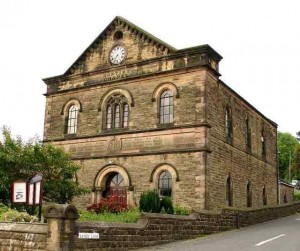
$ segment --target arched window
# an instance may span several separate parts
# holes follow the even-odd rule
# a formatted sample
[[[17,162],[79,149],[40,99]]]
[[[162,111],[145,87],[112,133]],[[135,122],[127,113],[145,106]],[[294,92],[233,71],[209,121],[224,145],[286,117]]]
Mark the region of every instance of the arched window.
[[[288,201],[287,196],[287,192],[285,192],[284,195],[284,203],[287,203]]]
[[[247,182],[246,191],[246,203],[247,207],[252,207],[252,195],[251,186],[251,182],[249,181]]]
[[[172,192],[172,179],[171,175],[168,171],[164,171],[159,175],[158,184],[158,189],[159,195],[164,196],[170,196],[171,198]]]
[[[249,154],[251,151],[251,131],[249,123],[249,120],[247,116],[245,123],[245,128],[246,126],[245,130],[246,144],[246,149]]]
[[[267,200],[266,189],[264,185],[263,190],[262,197],[263,201],[263,205],[267,205]]]
[[[172,91],[168,90],[164,91],[163,91],[160,97],[160,122],[161,124],[172,123],[173,121],[173,95]]]
[[[106,124],[106,129],[110,129],[127,128],[129,125],[129,106],[127,100],[124,95],[120,94],[115,94],[111,96],[111,97],[108,101],[106,107],[106,120],[105,126]]]
[[[68,120],[67,133],[70,134],[76,134],[77,130],[78,111],[79,111],[78,107],[75,105],[71,105],[68,111]]]
[[[233,193],[232,184],[231,177],[228,177],[226,183],[226,201],[228,206],[233,206]]]
[[[264,130],[262,130],[261,133],[261,146],[262,156],[263,160],[266,160],[266,140]]]
[[[226,135],[227,143],[232,143],[233,135],[232,118],[232,114],[231,109],[228,105],[225,110],[225,125]]]

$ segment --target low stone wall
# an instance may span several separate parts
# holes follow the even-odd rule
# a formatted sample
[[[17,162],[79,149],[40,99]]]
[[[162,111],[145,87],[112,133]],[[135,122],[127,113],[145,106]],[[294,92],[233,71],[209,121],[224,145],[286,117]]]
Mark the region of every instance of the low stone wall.
[[[291,185],[283,182],[280,182],[279,193],[280,191],[280,204],[291,203],[293,200],[294,190],[294,186]]]
[[[0,251],[7,251],[15,250],[22,251],[36,250],[59,251],[68,251],[72,250],[79,251],[87,250],[91,251],[106,250],[129,250],[149,246],[157,245],[179,240],[194,238],[199,236],[251,225],[286,216],[300,212],[300,202],[291,204],[287,204],[272,208],[266,207],[259,209],[255,209],[239,210],[231,208],[226,208],[217,214],[210,211],[204,211],[195,213],[189,216],[178,216],[162,214],[142,214],[141,218],[138,223],[134,224],[97,222],[93,223],[82,223],[76,222],[79,216],[76,208],[71,205],[50,205],[45,212],[45,217],[47,220],[47,224],[26,223],[14,223],[0,222]],[[99,233],[99,239],[83,239],[79,238],[79,233]]]
[[[159,214],[143,214],[139,222],[136,224],[90,223],[77,223],[75,229],[75,237],[74,250],[127,250],[149,246],[157,245],[179,240],[194,238],[201,235],[214,233],[240,227],[245,227],[251,225],[286,216],[300,212],[300,203],[270,208],[264,208],[253,210],[242,210],[224,209],[221,213],[201,212],[188,216],[178,216]],[[79,232],[84,233],[99,233],[100,237],[99,239],[92,240],[78,239]]]
[[[18,223],[0,222],[0,251],[23,250],[37,250],[41,251],[46,250],[47,226],[47,224],[23,223]]]

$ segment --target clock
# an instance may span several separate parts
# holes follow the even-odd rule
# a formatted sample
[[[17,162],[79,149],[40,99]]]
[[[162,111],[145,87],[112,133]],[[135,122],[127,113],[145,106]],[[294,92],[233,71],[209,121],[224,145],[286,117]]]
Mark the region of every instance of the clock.
[[[116,65],[120,64],[125,60],[126,56],[126,49],[123,45],[119,44],[115,46],[111,49],[109,56],[109,59],[112,64]]]

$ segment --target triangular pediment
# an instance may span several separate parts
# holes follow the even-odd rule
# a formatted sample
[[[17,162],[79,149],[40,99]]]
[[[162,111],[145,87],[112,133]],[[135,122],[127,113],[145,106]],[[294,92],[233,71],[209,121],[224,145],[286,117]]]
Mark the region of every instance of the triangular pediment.
[[[176,49],[147,32],[123,18],[118,16],[113,19],[113,20],[80,56],[63,75],[68,75],[79,74],[121,65],[134,63],[166,55],[176,51]],[[125,56],[116,62],[111,62],[111,55],[113,48],[118,45],[121,45],[126,52]],[[117,62],[121,60],[121,64]]]

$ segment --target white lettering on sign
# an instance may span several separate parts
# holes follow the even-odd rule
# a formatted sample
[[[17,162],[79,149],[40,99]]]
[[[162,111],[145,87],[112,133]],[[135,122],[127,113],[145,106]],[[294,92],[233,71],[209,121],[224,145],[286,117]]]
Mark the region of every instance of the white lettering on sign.
[[[79,239],[99,239],[99,233],[79,233]]]

